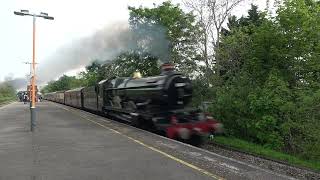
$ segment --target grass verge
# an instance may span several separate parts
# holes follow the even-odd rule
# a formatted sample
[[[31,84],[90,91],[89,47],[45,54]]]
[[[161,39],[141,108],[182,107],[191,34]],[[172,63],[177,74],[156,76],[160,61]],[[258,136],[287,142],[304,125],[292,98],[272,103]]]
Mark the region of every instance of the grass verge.
[[[221,144],[226,146],[253,154],[259,155],[263,157],[275,160],[285,161],[289,164],[306,167],[314,170],[319,172],[320,170],[320,161],[318,161],[306,160],[292,155],[286,154],[281,152],[266,148],[260,145],[255,144],[250,142],[239,139],[238,138],[221,136],[216,136],[212,141],[216,143]]]
[[[13,97],[1,97],[0,100],[0,106],[1,106],[8,103],[9,102],[13,101],[16,99]]]

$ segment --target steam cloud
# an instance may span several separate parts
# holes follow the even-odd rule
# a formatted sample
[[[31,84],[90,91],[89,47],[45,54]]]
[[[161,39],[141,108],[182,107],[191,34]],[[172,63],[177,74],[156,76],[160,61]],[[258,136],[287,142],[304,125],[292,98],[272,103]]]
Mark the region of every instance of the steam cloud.
[[[4,79],[4,81],[0,82],[0,86],[5,86],[9,85],[13,87],[13,88],[17,90],[18,89],[26,88],[28,83],[28,82],[26,78],[14,78],[14,75],[12,74],[8,74]]]
[[[38,82],[43,83],[56,78],[64,73],[71,70],[78,69],[87,65],[94,60],[100,60],[104,62],[111,60],[120,54],[124,52],[137,50],[141,50],[159,58],[163,61],[167,61],[169,57],[168,56],[169,42],[166,38],[166,30],[162,27],[158,25],[154,25],[150,26],[146,25],[141,25],[133,30],[130,29],[128,23],[117,23],[108,26],[96,32],[91,36],[79,40],[59,49],[43,63],[39,64],[37,72],[38,74]]]
[[[27,86],[28,82],[26,78],[16,78],[8,81],[4,81],[7,83],[11,85],[14,89],[19,89],[28,87]]]

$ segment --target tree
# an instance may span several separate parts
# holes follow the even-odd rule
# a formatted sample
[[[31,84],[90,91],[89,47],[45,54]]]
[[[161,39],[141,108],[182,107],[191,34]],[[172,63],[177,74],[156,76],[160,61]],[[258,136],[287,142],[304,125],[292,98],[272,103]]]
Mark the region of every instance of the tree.
[[[177,69],[186,73],[192,73],[196,68],[196,60],[198,56],[197,52],[195,50],[196,43],[197,41],[198,27],[195,22],[195,17],[190,13],[186,13],[177,5],[173,5],[169,0],[156,7],[152,8],[145,8],[141,7],[137,8],[133,7],[129,7],[130,15],[129,21],[131,29],[135,32],[139,34],[141,26],[145,29],[155,29],[151,27],[155,27],[158,29],[163,29],[165,33],[165,37],[169,42],[168,46],[168,51],[163,52],[169,54],[169,59],[160,59],[164,62],[170,61],[176,64]],[[145,36],[149,34],[144,32],[140,35]],[[155,33],[151,33],[152,36]]]
[[[59,78],[59,79],[55,81],[51,81],[43,88],[41,90],[42,93],[54,92],[56,91],[67,90],[83,86],[83,85],[80,79],[75,78],[77,77],[64,75]]]
[[[82,80],[82,84],[85,86],[93,86],[100,81],[104,79],[103,74],[103,67],[99,60],[94,60],[91,64],[85,67],[85,71],[81,72],[80,73],[80,79]]]
[[[119,76],[131,77],[134,72],[138,71],[144,76],[152,76],[160,74],[160,68],[158,67],[157,58],[150,55],[146,53],[142,54],[133,51],[120,54],[118,57],[103,64],[98,60],[93,61],[90,65],[86,66],[85,71],[80,72],[78,77],[63,75],[58,80],[54,81],[50,81],[41,91],[42,93],[55,92],[55,91],[68,90],[74,88],[92,86],[96,85],[99,81]]]
[[[129,53],[124,53],[118,56],[113,62],[113,66],[114,70],[116,73],[116,75],[120,76],[131,77],[134,72],[138,71],[144,76],[152,76],[159,75],[160,73],[160,69],[157,62],[157,58],[152,56],[148,54],[139,54],[136,52],[127,52]]]
[[[319,69],[320,40],[319,35],[320,21],[318,17],[319,5],[315,0],[287,0],[279,8],[275,18],[267,18],[264,13],[257,12],[253,6],[248,16],[237,19],[229,18],[228,30],[223,33],[217,54],[220,62],[218,64],[223,71],[221,81],[216,87],[216,98],[211,108],[214,113],[226,126],[229,134],[249,140],[277,150],[283,151],[310,159],[320,159],[319,120],[320,116],[319,81]]]
[[[292,83],[292,86],[296,86],[301,87],[306,86],[317,89],[319,88],[320,76],[319,72],[320,68],[319,60],[320,56],[319,52],[320,50],[320,37],[318,32],[320,31],[320,21],[319,16],[320,6],[318,1],[312,0],[302,1],[304,0],[300,0],[292,1],[294,0],[285,1],[284,6],[281,6],[278,11],[279,15],[277,18],[281,26],[281,30],[282,30],[285,37],[288,41],[288,47],[284,53],[288,56],[285,57],[292,63],[292,69],[295,73],[295,78]]]
[[[16,91],[10,84],[6,82],[2,82],[1,84],[0,82],[0,103],[4,101],[11,100],[15,98]]]
[[[219,48],[221,31],[223,29],[223,25],[234,8],[240,4],[244,0],[195,0],[197,1],[191,0],[185,0],[184,3],[186,6],[192,10],[192,12],[198,16],[198,23],[200,27],[200,35],[199,48],[206,66],[205,71],[208,77],[209,76],[215,73],[213,69],[215,64],[217,60],[215,51]]]
[[[296,109],[293,113],[294,116],[282,126],[285,127],[284,135],[287,145],[291,151],[302,154],[306,157],[317,159],[320,159],[320,151],[319,128],[320,130],[319,115],[320,111],[319,106],[320,102],[319,98],[320,78],[320,37],[318,32],[320,31],[320,18],[319,20],[320,5],[318,1],[312,0],[287,0],[279,9],[277,19],[284,37],[287,43],[282,52],[289,65],[291,75],[289,87],[294,90]]]

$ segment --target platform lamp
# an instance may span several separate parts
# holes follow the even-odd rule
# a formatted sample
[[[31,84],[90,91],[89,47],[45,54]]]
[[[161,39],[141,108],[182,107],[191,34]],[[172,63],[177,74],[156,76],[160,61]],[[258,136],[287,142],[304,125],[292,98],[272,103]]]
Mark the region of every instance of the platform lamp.
[[[14,11],[15,16],[16,15],[23,16],[32,16],[33,18],[33,41],[32,66],[32,70],[31,89],[31,105],[30,109],[31,117],[31,130],[33,133],[35,126],[35,121],[36,119],[35,114],[36,116],[35,112],[36,104],[35,106],[36,95],[35,90],[36,92],[35,85],[35,77],[36,79],[35,72],[35,63],[36,65],[35,58],[35,40],[36,22],[36,18],[38,17],[50,20],[54,20],[54,17],[48,15],[48,13],[41,12],[40,14],[29,13],[29,10],[21,10],[19,11]]]
[[[26,75],[27,79],[29,79],[30,83],[29,81],[30,85],[31,88],[32,83],[32,62],[22,62],[25,64],[30,65],[30,71],[28,75]],[[30,108],[32,104],[32,101],[30,101]],[[29,92],[28,88],[27,91]],[[39,63],[34,63],[37,64]],[[31,96],[31,93],[30,94]]]

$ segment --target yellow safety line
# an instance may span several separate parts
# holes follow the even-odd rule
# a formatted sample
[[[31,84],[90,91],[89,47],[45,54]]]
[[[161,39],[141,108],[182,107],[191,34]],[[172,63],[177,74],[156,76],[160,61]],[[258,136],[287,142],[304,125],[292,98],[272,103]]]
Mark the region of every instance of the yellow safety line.
[[[82,118],[100,126],[113,132],[117,134],[119,134],[137,143],[153,151],[161,154],[169,158],[186,166],[193,169],[198,171],[212,178],[222,180],[225,178],[220,177],[209,172],[203,169],[189,163],[185,161],[173,156],[162,151],[154,147],[148,145],[136,139],[126,135],[116,130],[106,126],[102,124],[85,117],[82,116],[78,114],[72,110],[59,106],[60,107]]]

